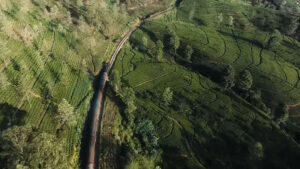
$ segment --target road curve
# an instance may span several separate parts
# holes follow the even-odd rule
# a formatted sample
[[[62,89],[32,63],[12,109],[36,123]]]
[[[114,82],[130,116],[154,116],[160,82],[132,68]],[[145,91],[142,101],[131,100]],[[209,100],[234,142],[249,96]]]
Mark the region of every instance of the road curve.
[[[92,103],[94,103],[93,104],[90,111],[91,114],[90,127],[88,131],[88,145],[87,150],[88,148],[87,157],[87,163],[86,169],[95,169],[96,154],[96,150],[97,134],[99,131],[99,127],[101,123],[101,119],[103,112],[102,113],[103,101],[104,89],[109,75],[116,59],[120,51],[128,40],[132,33],[139,28],[142,24],[160,16],[172,10],[172,8],[168,8],[168,9],[158,12],[155,13],[146,17],[141,20],[135,25],[123,36],[121,40],[116,47],[109,60],[108,64],[105,64],[99,74],[98,90]]]

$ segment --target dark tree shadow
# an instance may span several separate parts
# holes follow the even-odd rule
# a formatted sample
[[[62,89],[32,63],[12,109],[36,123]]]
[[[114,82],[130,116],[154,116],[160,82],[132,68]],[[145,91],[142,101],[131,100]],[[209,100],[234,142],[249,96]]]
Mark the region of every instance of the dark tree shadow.
[[[26,111],[20,110],[15,107],[10,105],[7,103],[4,103],[0,104],[0,130],[3,130],[15,125],[23,125],[24,123],[24,118],[27,113]]]
[[[179,148],[171,146],[164,146],[162,147],[163,151],[163,156],[162,154],[163,162],[163,168],[181,169],[189,168],[187,162],[187,157],[185,157],[185,155],[181,153],[181,150]]]

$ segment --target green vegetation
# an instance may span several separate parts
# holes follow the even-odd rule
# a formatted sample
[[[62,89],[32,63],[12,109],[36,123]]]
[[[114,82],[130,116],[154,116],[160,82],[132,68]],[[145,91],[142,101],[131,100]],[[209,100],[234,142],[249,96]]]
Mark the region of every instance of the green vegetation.
[[[129,41],[119,54],[110,78],[102,127],[99,163],[102,168],[124,168],[129,169],[154,168],[177,169],[228,168],[232,169],[249,168],[283,168],[298,169],[300,154],[300,124],[299,120],[300,82],[300,8],[298,3],[292,0],[106,0],[74,0],[52,1],[28,0],[2,0],[0,7],[0,168],[80,168],[79,156],[83,127],[94,91],[93,81],[101,69],[102,63],[107,61],[123,35],[142,18],[174,6],[175,8],[153,20],[144,22],[140,28],[134,32]]]
[[[23,146],[25,150],[19,158],[11,158],[6,150],[12,151],[9,147],[5,146],[5,150],[1,148],[0,164],[1,168],[80,168],[79,156],[82,132],[85,120],[90,107],[90,102],[94,93],[92,84],[96,76],[101,69],[102,63],[108,60],[120,38],[134,25],[139,22],[139,18],[143,17],[154,12],[168,8],[171,2],[170,0],[165,0],[149,4],[142,0],[136,0],[126,3],[122,1],[70,0],[66,1],[14,0],[3,0],[0,5],[0,130],[5,142],[10,142],[12,138],[7,138],[5,133],[11,129],[25,125],[32,126],[32,131],[26,136],[30,137]],[[42,150],[41,154],[34,154],[40,147]],[[119,87],[117,80],[115,86]],[[35,149],[33,144],[38,144]],[[17,150],[13,153],[21,153]],[[7,158],[11,160],[8,164]]]
[[[134,33],[127,44],[120,53],[116,62],[114,69],[120,72],[122,89],[132,88],[135,94],[134,104],[136,108],[131,114],[131,121],[129,126],[125,108],[120,110],[119,124],[117,128],[123,130],[117,132],[117,138],[121,138],[128,134],[132,136],[126,140],[118,139],[118,146],[127,153],[116,155],[121,159],[130,159],[127,168],[146,168],[143,163],[150,167],[173,168],[295,168],[299,167],[300,147],[296,136],[299,131],[295,129],[298,120],[289,116],[291,110],[289,104],[298,103],[300,99],[299,72],[299,61],[300,43],[290,34],[283,31],[278,20],[273,20],[275,27],[258,27],[257,22],[262,12],[269,14],[273,19],[279,16],[281,10],[258,5],[259,1],[251,1],[256,6],[251,6],[249,1],[230,1],[186,0],[181,3],[179,8],[156,20],[143,24],[141,28]],[[145,150],[153,144],[149,139],[152,135],[143,136],[134,130],[142,124],[152,131],[151,122],[155,128],[158,139],[158,146],[162,151],[162,155],[150,156],[136,149],[141,146]],[[122,93],[115,90],[117,97]],[[272,16],[271,13],[279,13]],[[292,131],[290,126],[295,127]]]
[[[47,133],[40,133],[36,131],[30,126],[19,126],[10,128],[3,132],[1,136],[1,162],[4,163],[11,168],[51,168],[53,167],[66,168],[70,165],[67,161],[67,154],[63,146],[64,144],[63,140],[57,140],[55,136]]]

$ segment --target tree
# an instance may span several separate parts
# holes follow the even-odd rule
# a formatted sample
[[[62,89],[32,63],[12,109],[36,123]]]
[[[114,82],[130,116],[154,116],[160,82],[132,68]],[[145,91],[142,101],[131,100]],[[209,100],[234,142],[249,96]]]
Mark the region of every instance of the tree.
[[[263,101],[261,97],[261,90],[256,88],[254,89],[249,91],[249,98],[248,98],[251,104],[256,107],[260,109],[269,114],[271,113],[270,107],[269,109]]]
[[[133,89],[129,87],[124,87],[122,91],[122,95],[121,96],[124,102],[127,103],[131,101],[134,101],[135,99],[135,93]]]
[[[286,122],[289,118],[289,106],[287,104],[283,103],[282,102],[279,106],[277,113],[275,117],[275,121],[280,125],[281,124],[285,124]]]
[[[157,136],[155,128],[151,120],[146,119],[137,123],[135,130],[135,133],[141,138],[143,143],[146,148],[147,151],[152,155],[156,153],[156,149],[158,146],[158,136]]]
[[[172,102],[173,98],[173,92],[170,87],[169,87],[165,88],[165,89],[162,95],[162,98],[165,105],[168,105]]]
[[[263,145],[259,142],[257,142],[251,146],[250,147],[249,152],[250,150],[251,157],[252,159],[257,160],[261,160],[264,156],[264,150]]]
[[[47,169],[54,168],[58,168],[65,169],[69,168],[67,157],[68,157],[67,152],[64,147],[65,143],[65,141],[63,140],[59,140],[53,135],[46,133],[41,133],[32,139],[28,146],[27,145],[28,150],[31,150],[27,157],[26,161],[30,162],[28,166],[30,166],[30,168],[43,168]]]
[[[135,101],[135,93],[133,89],[128,87],[127,87],[123,88],[123,89],[121,97],[125,104],[126,104],[126,108],[125,112],[127,113],[131,113],[135,111],[136,110]]]
[[[184,55],[187,60],[190,61],[193,53],[194,52],[193,48],[189,45],[187,45],[184,50]]]
[[[43,168],[47,169],[54,168],[59,168],[64,169],[68,168],[67,155],[65,150],[63,146],[65,145],[64,141],[58,139],[53,135],[36,131],[30,126],[26,125],[27,126],[15,126],[6,130],[2,132],[1,137],[1,153],[0,159],[6,162],[1,164],[6,168],[18,168],[22,169],[37,168]]]
[[[147,52],[148,46],[148,40],[144,35],[142,38],[142,41],[140,45],[139,44],[139,49],[143,52]]]
[[[23,161],[25,158],[26,154],[26,150],[25,148],[29,139],[30,135],[31,134],[33,130],[31,126],[28,125],[24,126],[16,126],[9,128],[1,133],[1,143],[2,141],[1,147],[3,151],[1,154],[2,157],[7,160],[7,164],[14,165],[16,165],[15,162]]]
[[[175,54],[176,54],[176,52],[180,45],[180,40],[175,31],[174,31],[169,28],[167,28],[167,32],[168,32],[165,39],[166,39],[166,43],[169,50]]]
[[[75,126],[77,122],[76,120],[76,116],[74,111],[74,107],[68,103],[69,102],[65,99],[63,99],[58,106],[58,111],[56,115],[55,114],[55,118],[57,121],[58,127],[59,129],[63,127],[65,125],[69,127]]]
[[[291,17],[287,20],[289,20],[289,24],[285,25],[283,29],[284,29],[285,34],[289,35],[293,35],[295,34],[297,29],[299,25],[299,19],[296,17]]]
[[[225,90],[229,90],[233,87],[235,86],[235,72],[234,68],[230,65],[227,65],[224,70],[224,72],[222,78],[221,78],[223,86],[224,86]]]
[[[243,92],[245,92],[249,91],[250,87],[251,88],[253,84],[253,79],[251,74],[249,70],[244,70],[241,74],[237,81],[236,85],[237,89]]]
[[[269,49],[273,49],[279,45],[282,40],[281,33],[277,30],[275,30],[272,34],[268,42],[267,47]]]
[[[111,77],[110,82],[110,83],[115,91],[118,92],[121,87],[121,80],[120,76],[119,71],[114,69],[110,77]]]
[[[234,22],[234,20],[233,16],[229,16],[228,20],[228,24],[229,26],[233,26]]]
[[[156,59],[158,60],[156,61],[161,61],[163,57],[164,51],[163,52],[164,46],[164,45],[162,41],[158,40],[156,44],[157,55]]]
[[[218,24],[221,24],[223,21],[224,20],[223,13],[221,13],[217,16],[218,20]]]

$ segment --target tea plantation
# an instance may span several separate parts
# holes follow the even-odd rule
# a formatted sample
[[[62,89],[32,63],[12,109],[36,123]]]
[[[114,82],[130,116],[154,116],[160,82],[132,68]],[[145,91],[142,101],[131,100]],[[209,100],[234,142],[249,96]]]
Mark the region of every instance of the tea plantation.
[[[271,40],[279,31],[264,30],[254,25],[253,20],[257,12],[264,8],[260,6],[253,6],[243,1],[231,1],[185,0],[178,4],[178,8],[159,19],[144,23],[140,29],[136,31],[119,55],[114,68],[114,72],[110,82],[112,92],[108,95],[119,103],[121,116],[116,118],[115,139],[120,152],[115,154],[127,168],[210,168],[298,168],[300,164],[297,159],[300,155],[298,119],[296,115],[300,113],[298,107],[293,105],[300,101],[299,71],[300,43],[291,37],[279,33],[280,40],[275,47]],[[155,131],[150,130],[151,126],[155,126]]]

